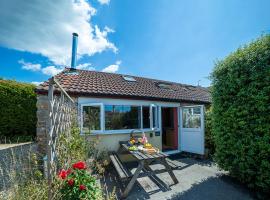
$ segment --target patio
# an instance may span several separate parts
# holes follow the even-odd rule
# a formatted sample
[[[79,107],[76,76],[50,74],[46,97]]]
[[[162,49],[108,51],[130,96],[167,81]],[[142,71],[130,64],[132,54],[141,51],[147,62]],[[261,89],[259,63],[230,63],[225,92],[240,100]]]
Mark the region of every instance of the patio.
[[[183,157],[179,155],[177,155],[170,157],[173,161],[179,164],[179,167],[173,171],[179,181],[179,183],[175,185],[167,172],[156,175],[164,182],[170,186],[169,190],[164,187],[159,187],[148,177],[138,178],[137,182],[127,198],[131,200],[136,199],[172,199],[174,200],[179,199],[188,200],[211,199],[209,200],[218,199],[228,200],[241,199],[245,199],[249,200],[254,199],[253,194],[245,187],[228,176],[225,171],[220,171],[212,162]],[[105,193],[112,192],[115,187],[118,199],[120,199],[120,195],[126,186],[126,182],[124,187],[119,180],[116,171],[112,168],[110,168],[104,178],[101,179],[101,185],[104,187]],[[158,164],[154,164],[150,166],[154,170],[163,169],[163,166]],[[132,171],[134,172],[136,168],[131,165],[129,166],[134,168]]]

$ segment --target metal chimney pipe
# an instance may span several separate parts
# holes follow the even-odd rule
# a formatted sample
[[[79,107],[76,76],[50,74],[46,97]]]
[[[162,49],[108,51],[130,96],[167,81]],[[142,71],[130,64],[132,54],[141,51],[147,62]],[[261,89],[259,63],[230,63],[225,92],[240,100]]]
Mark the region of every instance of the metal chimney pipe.
[[[78,34],[76,33],[71,34],[73,35],[72,42],[72,50],[71,65],[71,69],[74,70],[76,69],[77,51],[78,39]]]

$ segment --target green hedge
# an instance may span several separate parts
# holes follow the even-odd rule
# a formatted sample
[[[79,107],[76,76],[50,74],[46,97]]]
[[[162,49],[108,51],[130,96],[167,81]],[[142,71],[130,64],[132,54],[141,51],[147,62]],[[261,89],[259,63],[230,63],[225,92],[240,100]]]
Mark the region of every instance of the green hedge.
[[[35,87],[34,85],[25,83],[20,83],[15,81],[7,80],[0,80],[0,135],[1,139],[4,136],[13,139],[19,136],[23,136],[24,138],[27,136],[35,136],[36,130],[36,95],[34,91]]]
[[[212,107],[208,107],[206,108],[205,117],[205,147],[208,151],[209,156],[213,157],[211,156],[214,154],[215,150],[214,135],[213,136],[212,125]]]
[[[265,35],[246,46],[240,48],[222,61],[217,63],[212,74],[213,89],[212,93],[213,107],[213,130],[215,139],[216,149],[215,158],[217,162],[223,169],[227,170],[235,177],[257,191],[262,191],[270,196],[270,35]]]

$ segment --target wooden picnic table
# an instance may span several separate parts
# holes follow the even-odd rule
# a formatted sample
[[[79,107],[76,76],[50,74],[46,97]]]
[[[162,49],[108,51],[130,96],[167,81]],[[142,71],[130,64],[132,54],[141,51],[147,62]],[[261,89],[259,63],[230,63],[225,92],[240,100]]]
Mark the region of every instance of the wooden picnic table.
[[[126,143],[124,142],[120,142],[120,148],[121,150],[117,152],[122,152],[124,151],[133,156],[138,163],[138,167],[133,175],[129,170],[125,168],[122,162],[117,157],[111,156],[111,159],[120,177],[121,178],[126,179],[130,179],[130,180],[122,195],[122,198],[126,198],[133,187],[137,179],[141,173],[142,172],[148,176],[151,176],[160,181],[162,181],[156,176],[157,172],[157,171],[152,170],[150,166],[149,165],[153,162],[157,162],[163,165],[164,165],[165,169],[162,171],[167,171],[174,182],[177,185],[178,181],[172,170],[171,166],[168,164],[167,159],[168,155],[162,152],[152,153],[150,154],[146,152],[138,151],[130,151]],[[165,182],[164,184],[168,190],[170,188],[169,187]]]

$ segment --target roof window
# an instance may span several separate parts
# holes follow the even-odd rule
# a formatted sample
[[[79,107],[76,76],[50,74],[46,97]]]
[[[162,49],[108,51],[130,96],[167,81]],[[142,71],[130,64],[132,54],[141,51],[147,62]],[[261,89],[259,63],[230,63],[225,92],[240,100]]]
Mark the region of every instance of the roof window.
[[[122,76],[124,80],[131,82],[136,82],[136,79],[130,76]]]
[[[190,86],[185,86],[184,88],[188,90],[196,91],[196,87],[194,86],[188,85]]]
[[[158,82],[157,85],[159,88],[166,89],[171,89],[172,84],[163,82]]]

